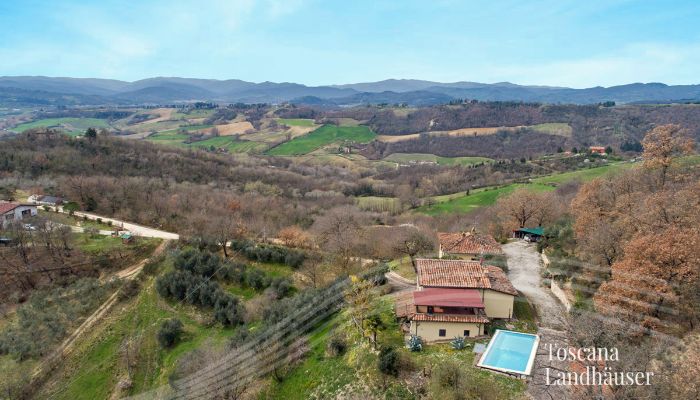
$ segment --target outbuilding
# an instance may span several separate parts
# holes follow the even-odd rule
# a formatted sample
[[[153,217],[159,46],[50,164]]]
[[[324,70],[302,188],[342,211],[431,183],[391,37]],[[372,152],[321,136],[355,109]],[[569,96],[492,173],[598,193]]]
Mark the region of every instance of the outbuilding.
[[[37,206],[33,204],[27,204],[12,202],[0,202],[0,212],[1,226],[5,228],[14,222],[23,220],[23,219],[32,217],[37,215]]]
[[[535,227],[533,228],[520,228],[513,231],[513,238],[518,238],[533,242],[538,242],[544,235],[544,227]]]

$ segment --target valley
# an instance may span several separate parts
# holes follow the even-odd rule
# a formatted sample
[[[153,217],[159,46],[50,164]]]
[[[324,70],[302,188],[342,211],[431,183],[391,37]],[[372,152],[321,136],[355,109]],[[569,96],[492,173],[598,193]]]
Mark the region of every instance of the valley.
[[[478,398],[518,399],[547,392],[537,377],[521,379],[476,366],[498,329],[559,341],[588,335],[575,318],[595,321],[601,314],[591,311],[600,298],[596,261],[608,249],[572,233],[578,221],[590,221],[586,205],[602,186],[623,183],[639,188],[653,156],[637,149],[658,131],[641,132],[660,116],[683,116],[689,138],[698,135],[694,117],[681,105],[657,109],[566,107],[481,103],[436,108],[373,107],[329,109],[283,105],[232,105],[194,104],[184,107],[27,111],[14,116],[0,152],[0,195],[12,205],[46,201],[35,205],[38,211],[28,224],[9,224],[2,234],[10,245],[0,248],[6,274],[18,277],[6,283],[0,326],[0,369],[10,376],[1,389],[15,397],[71,399],[174,396],[185,392],[194,397],[265,398],[417,398],[450,396],[457,391],[446,379],[456,374]],[[465,329],[463,338],[421,328],[420,318],[439,318],[421,311],[415,292],[434,290],[420,272],[432,262],[482,268],[492,286],[512,295],[508,316],[495,315],[490,304],[474,322],[436,322]],[[662,196],[675,196],[681,204],[692,202],[692,179],[700,162],[698,155],[678,150],[667,170],[674,177]],[[455,235],[495,246],[467,256],[449,248]],[[683,322],[662,316],[662,333],[688,330]],[[594,112],[595,117],[584,128],[575,116],[562,123],[562,115]],[[551,295],[553,282],[561,290],[572,311],[566,312]],[[611,113],[645,116],[606,126]],[[551,264],[535,275],[540,249]],[[635,322],[605,314],[619,325],[635,327]],[[676,213],[692,221],[694,207],[685,207]],[[537,357],[537,375],[550,365]],[[48,318],[55,320],[51,331],[38,324]],[[481,114],[481,127],[474,128],[474,113]],[[587,260],[582,267],[568,261],[578,257]],[[533,231],[545,237],[531,244]],[[676,125],[661,126],[677,136]],[[528,252],[528,265],[517,254]],[[565,321],[552,331],[552,320]],[[441,123],[455,129],[438,130]]]

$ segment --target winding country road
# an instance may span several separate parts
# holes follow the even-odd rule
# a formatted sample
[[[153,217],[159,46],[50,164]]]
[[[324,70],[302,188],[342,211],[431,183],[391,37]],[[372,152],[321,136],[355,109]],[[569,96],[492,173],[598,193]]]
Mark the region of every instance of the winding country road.
[[[99,219],[104,222],[111,222],[114,227],[118,227],[123,230],[130,231],[133,235],[137,236],[163,239],[168,240],[178,240],[179,236],[178,234],[144,226],[120,220],[114,218],[106,217],[90,213],[76,211],[72,214],[78,217],[84,217],[90,220],[95,220]],[[58,211],[62,213],[68,214],[69,213],[62,208],[64,207],[49,207],[54,210],[58,209]]]

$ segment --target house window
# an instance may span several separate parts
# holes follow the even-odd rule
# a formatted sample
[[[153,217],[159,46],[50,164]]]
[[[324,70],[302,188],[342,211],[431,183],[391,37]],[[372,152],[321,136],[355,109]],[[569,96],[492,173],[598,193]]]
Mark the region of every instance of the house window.
[[[14,219],[14,214],[9,214],[5,215],[5,220],[10,221]]]
[[[439,337],[445,337],[446,335],[446,329],[439,329]]]
[[[464,333],[463,336],[465,337],[469,337],[470,335],[470,330],[464,330],[463,333]]]
[[[420,313],[426,313],[427,311],[427,307],[425,306],[417,306],[417,312]]]
[[[430,314],[434,313],[434,307],[432,306],[428,306],[427,308],[427,312]]]
[[[31,209],[29,209],[21,211],[21,215],[24,217],[29,216],[31,216]]]

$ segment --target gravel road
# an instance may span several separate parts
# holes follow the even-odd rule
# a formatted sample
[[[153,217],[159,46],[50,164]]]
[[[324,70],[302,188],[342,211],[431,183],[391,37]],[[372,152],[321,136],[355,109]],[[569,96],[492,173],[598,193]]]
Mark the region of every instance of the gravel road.
[[[90,213],[76,211],[74,215],[78,217],[85,217],[91,220],[95,220],[100,219],[104,222],[111,222],[114,227],[119,227],[120,229],[129,231],[136,236],[156,238],[159,238],[167,240],[179,240],[179,234],[164,231],[116,219],[102,216]],[[63,213],[67,213],[62,207],[58,207],[58,210]]]
[[[504,245],[503,249],[507,257],[509,270],[508,276],[515,288],[523,293],[536,308],[541,327],[559,330],[563,330],[566,326],[565,309],[547,289],[541,285],[541,259],[536,250],[535,244],[528,243],[524,241],[518,240]]]
[[[567,325],[565,309],[551,293],[541,283],[541,258],[536,249],[536,245],[518,240],[504,245],[503,249],[507,257],[509,270],[508,276],[515,288],[522,292],[534,306],[537,309],[540,341],[531,378],[528,381],[527,395],[534,399],[557,400],[570,398],[568,387],[564,386],[548,385],[546,381],[547,373],[553,371],[564,371],[568,370],[568,364],[555,359],[550,359],[547,348],[548,344],[566,348],[568,342],[566,329]]]

